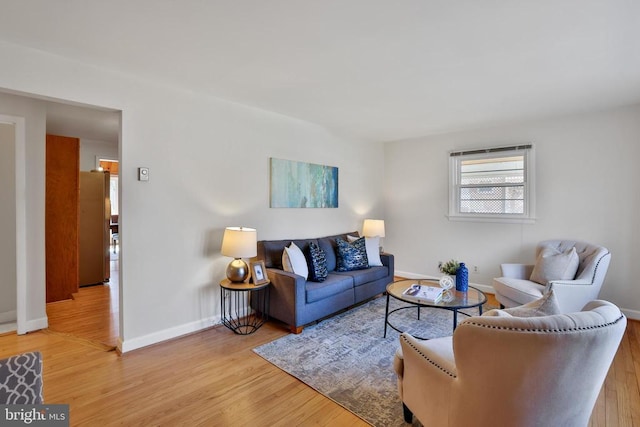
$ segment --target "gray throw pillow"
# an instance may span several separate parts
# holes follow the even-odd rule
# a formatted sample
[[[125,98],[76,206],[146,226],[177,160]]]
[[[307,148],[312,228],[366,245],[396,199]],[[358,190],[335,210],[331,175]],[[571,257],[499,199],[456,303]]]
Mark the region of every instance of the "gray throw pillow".
[[[557,280],[574,280],[579,264],[579,259],[575,247],[562,252],[559,251],[554,248],[549,247],[543,249],[538,256],[531,275],[530,280],[546,286],[550,281]]]

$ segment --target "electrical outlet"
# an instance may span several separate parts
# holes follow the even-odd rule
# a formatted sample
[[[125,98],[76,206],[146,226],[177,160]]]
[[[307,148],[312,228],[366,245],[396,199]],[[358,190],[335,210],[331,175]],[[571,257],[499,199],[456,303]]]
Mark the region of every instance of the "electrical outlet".
[[[478,273],[479,271],[479,269],[477,265],[474,265],[473,267],[473,271],[474,273]]]

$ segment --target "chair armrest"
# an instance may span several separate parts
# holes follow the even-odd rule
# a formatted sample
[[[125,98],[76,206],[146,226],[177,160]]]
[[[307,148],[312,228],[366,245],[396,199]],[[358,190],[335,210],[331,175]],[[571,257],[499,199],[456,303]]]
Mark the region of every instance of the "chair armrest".
[[[583,285],[591,286],[592,284],[590,281],[584,279],[580,280],[553,280],[548,283],[546,287],[545,292],[555,288],[559,286],[585,286]]]
[[[402,352],[403,374],[402,378],[399,377],[399,386],[403,402],[419,420],[429,420],[430,425],[448,425],[449,410],[454,382],[457,378],[457,373],[453,353],[452,337],[438,338],[426,341],[420,341],[408,334],[403,333],[400,338]]]
[[[452,336],[427,340],[419,340],[407,333],[403,333],[400,338],[403,355],[406,364],[407,358],[412,359],[408,353],[416,353],[419,357],[414,360],[422,367],[429,365],[430,368],[434,368],[441,371],[451,377],[455,377],[457,374],[453,352],[452,340]]]
[[[533,265],[528,264],[506,263],[505,264],[501,264],[502,276],[505,277],[520,279],[529,279],[533,270]]]

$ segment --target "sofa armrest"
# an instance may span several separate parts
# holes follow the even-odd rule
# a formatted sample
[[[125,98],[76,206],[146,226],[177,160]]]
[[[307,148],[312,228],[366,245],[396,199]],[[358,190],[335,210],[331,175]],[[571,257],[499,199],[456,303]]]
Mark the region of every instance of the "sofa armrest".
[[[383,265],[387,267],[391,276],[395,274],[394,266],[395,262],[394,255],[389,253],[381,253],[380,256],[381,261]]]
[[[297,324],[298,312],[299,307],[296,306],[296,301],[299,304],[304,304],[305,299],[305,291],[306,281],[303,276],[298,275],[274,268],[267,268],[267,275],[271,283],[270,296],[270,313],[271,315],[293,327],[302,326]]]
[[[502,276],[505,277],[520,279],[529,279],[533,270],[533,265],[528,264],[508,263],[504,263],[506,264],[501,264]]]

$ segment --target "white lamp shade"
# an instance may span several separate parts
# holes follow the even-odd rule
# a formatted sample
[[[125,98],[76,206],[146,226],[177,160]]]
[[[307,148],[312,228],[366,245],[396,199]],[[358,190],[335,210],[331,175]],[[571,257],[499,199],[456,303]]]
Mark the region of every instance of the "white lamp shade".
[[[363,226],[363,235],[367,237],[385,237],[385,229],[384,220],[369,219],[365,219]]]
[[[222,255],[237,258],[249,258],[257,256],[257,233],[255,229],[243,227],[227,227],[224,233],[221,250]]]

